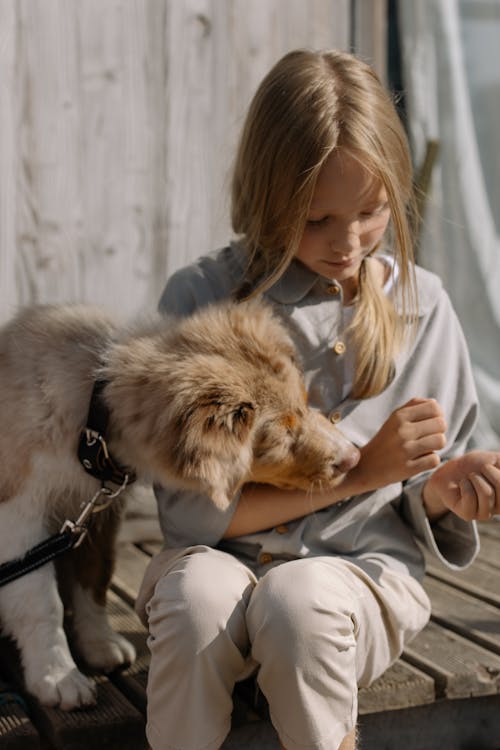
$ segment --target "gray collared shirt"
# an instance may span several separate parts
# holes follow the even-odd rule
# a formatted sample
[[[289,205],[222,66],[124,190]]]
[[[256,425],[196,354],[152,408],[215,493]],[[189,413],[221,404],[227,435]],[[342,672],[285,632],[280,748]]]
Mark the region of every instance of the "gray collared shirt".
[[[265,294],[289,328],[301,357],[310,405],[337,421],[343,433],[360,447],[372,438],[393,411],[415,396],[435,398],[441,404],[447,423],[447,444],[441,455],[444,460],[464,453],[477,417],[477,400],[466,343],[448,297],[437,276],[419,267],[416,271],[419,299],[419,318],[417,336],[396,361],[396,375],[391,384],[378,396],[364,400],[347,398],[353,370],[352,346],[346,331],[350,316],[350,309],[343,305],[341,285],[313,273],[297,261],[293,261],[285,273]],[[352,498],[273,529],[229,540],[222,539],[238,501],[237,496],[226,510],[218,509],[203,496],[170,488],[156,488],[160,520],[166,547],[185,547],[195,544],[217,546],[236,555],[258,573],[276,561],[316,555],[337,555],[351,559],[369,571],[375,566],[387,565],[421,578],[424,572],[423,556],[417,541],[423,542],[447,567],[462,568],[471,563],[478,551],[478,536],[475,524],[465,522],[450,512],[432,527],[424,513],[421,491],[428,475],[422,474],[404,483],[391,484],[379,490]],[[177,272],[169,279],[160,301],[160,311],[184,317],[202,306],[228,298],[244,277],[245,259],[241,246],[235,243]],[[392,276],[398,273],[391,258],[384,258],[393,267]],[[393,294],[393,286],[389,281],[385,292]]]

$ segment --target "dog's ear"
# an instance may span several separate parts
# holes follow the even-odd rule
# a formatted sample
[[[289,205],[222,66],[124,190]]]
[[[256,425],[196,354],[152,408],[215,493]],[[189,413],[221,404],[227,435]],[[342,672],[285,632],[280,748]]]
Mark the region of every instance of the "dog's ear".
[[[237,491],[249,477],[253,457],[251,433],[255,418],[256,407],[250,400],[235,400],[221,393],[208,399],[204,399],[190,415],[189,424],[185,423],[184,436],[184,443],[189,460],[183,467],[183,472],[186,478],[199,484],[219,508],[227,507]]]
[[[248,401],[241,401],[237,403],[227,403],[227,401],[220,399],[214,399],[207,407],[207,412],[205,420],[205,429],[209,432],[225,431],[235,437],[237,440],[244,441],[247,435],[251,429],[255,418],[255,407],[253,403]]]

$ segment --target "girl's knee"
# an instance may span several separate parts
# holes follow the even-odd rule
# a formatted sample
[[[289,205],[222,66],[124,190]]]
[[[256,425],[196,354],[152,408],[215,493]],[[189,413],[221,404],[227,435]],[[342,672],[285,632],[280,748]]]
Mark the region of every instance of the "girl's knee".
[[[254,584],[248,571],[229,555],[209,549],[206,553],[196,553],[187,555],[177,562],[169,572],[158,581],[152,598],[146,607],[148,616],[150,635],[153,641],[160,639],[165,642],[175,641],[175,647],[178,654],[184,651],[181,644],[185,644],[187,653],[199,652],[209,645],[219,634],[227,631],[234,642],[245,648],[246,644],[245,612]]]
[[[355,645],[357,622],[354,605],[348,588],[340,580],[336,586],[332,571],[324,568],[319,560],[308,559],[294,561],[280,565],[270,570],[259,582],[254,592],[247,613],[247,623],[252,641],[265,640],[272,643],[272,650],[292,652],[293,658],[297,658],[297,652],[304,651],[311,655],[315,650],[324,648],[327,640],[330,647],[344,650]]]

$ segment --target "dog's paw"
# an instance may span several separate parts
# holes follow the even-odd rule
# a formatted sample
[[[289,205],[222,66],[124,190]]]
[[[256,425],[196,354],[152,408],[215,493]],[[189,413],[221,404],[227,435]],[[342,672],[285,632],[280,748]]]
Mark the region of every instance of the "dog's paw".
[[[93,669],[107,673],[114,671],[116,669],[128,666],[134,662],[136,657],[136,652],[134,646],[120,634],[111,631],[104,635],[80,642],[78,648],[87,665]]]
[[[82,674],[77,668],[73,668],[69,671],[55,670],[47,672],[40,678],[27,678],[27,689],[32,694],[44,705],[52,707],[58,707],[66,711],[82,707],[94,705],[96,701],[96,686],[94,682]]]

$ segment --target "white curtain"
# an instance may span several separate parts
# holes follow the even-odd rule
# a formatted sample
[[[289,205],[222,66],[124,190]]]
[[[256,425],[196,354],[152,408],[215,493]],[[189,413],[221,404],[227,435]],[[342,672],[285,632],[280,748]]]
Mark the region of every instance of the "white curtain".
[[[399,0],[398,9],[403,81],[410,138],[416,166],[422,163],[429,140],[438,139],[439,155],[433,170],[429,194],[426,203],[418,259],[419,263],[439,274],[451,297],[462,324],[470,349],[481,406],[481,419],[473,441],[475,446],[500,450],[500,0]]]

